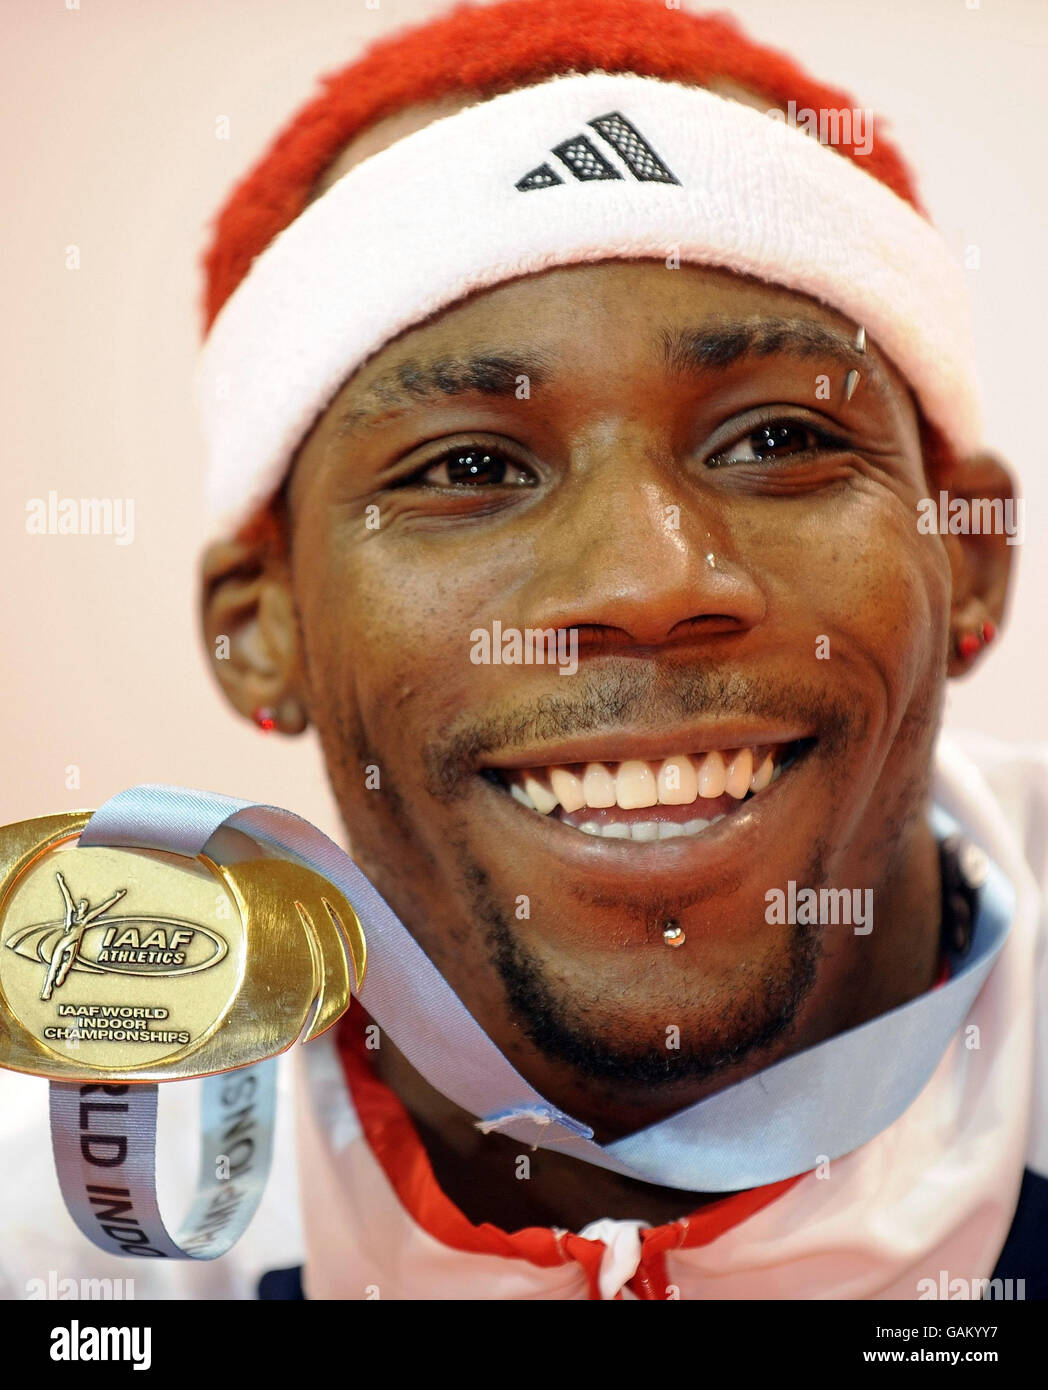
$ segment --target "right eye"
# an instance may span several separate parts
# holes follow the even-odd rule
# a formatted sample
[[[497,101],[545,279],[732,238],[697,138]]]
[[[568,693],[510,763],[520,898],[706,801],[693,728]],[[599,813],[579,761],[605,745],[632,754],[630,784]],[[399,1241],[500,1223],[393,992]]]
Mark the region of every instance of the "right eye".
[[[466,444],[450,447],[426,464],[407,481],[407,485],[416,484],[437,488],[520,486],[531,486],[536,481],[534,475],[496,446]]]

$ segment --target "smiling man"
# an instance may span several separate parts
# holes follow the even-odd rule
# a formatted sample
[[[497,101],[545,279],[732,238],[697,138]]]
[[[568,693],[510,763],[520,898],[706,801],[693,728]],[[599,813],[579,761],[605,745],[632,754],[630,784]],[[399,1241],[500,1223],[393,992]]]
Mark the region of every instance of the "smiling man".
[[[785,118],[790,110],[851,111],[854,103],[717,20],[634,0],[519,1],[458,12],[381,44],[332,79],[239,188],[220,217],[210,256],[203,394],[218,538],[204,557],[204,629],[222,688],[241,715],[289,734],[316,727],[353,856],[487,1036],[545,1101],[531,1148],[514,1116],[460,1109],[355,1005],[336,1042],[310,1045],[301,1126],[310,1297],[924,1297],[922,1280],[1039,1277],[1025,1250],[1044,1204],[1044,1179],[1023,1178],[1033,1104],[1035,890],[1020,847],[973,762],[937,745],[946,678],[967,672],[1002,620],[1011,554],[1006,534],[930,534],[917,524],[926,497],[1012,500],[1010,476],[980,445],[959,275],[919,208],[906,168],[880,134],[825,147]]]

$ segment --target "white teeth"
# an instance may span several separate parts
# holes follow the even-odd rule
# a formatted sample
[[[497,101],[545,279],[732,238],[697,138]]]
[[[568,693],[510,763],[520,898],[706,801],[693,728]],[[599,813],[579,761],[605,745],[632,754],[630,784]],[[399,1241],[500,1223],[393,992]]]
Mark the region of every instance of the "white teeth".
[[[644,808],[658,804],[657,782],[649,763],[638,760],[628,760],[621,763],[616,778],[616,802],[621,809],[633,809]]]
[[[748,793],[753,770],[753,755],[751,747],[740,748],[728,765],[726,777],[726,791],[737,799],[742,799]]]
[[[760,792],[781,775],[783,768],[774,750],[746,747],[693,755],[678,755],[655,761],[635,759],[609,764],[594,762],[585,765],[540,767],[516,771],[505,780],[510,792],[519,803],[548,817],[559,807],[567,815],[589,808],[634,810],[657,806],[686,806],[728,795],[740,802],[751,792]],[[636,822],[632,839],[671,838],[680,832],[662,820]],[[609,834],[601,822],[601,829],[587,833]],[[648,825],[655,825],[654,834],[648,834]],[[612,838],[624,838],[616,832]]]
[[[630,827],[624,822],[613,823],[586,822],[575,828],[587,834],[602,838],[623,839],[630,839]]]
[[[586,806],[595,809],[610,808],[616,804],[616,787],[614,774],[602,763],[588,763],[584,771],[583,780],[583,790]]]
[[[758,768],[753,773],[750,783],[750,789],[756,793],[766,788],[772,779],[775,768],[775,761],[773,755],[769,753]]]
[[[524,789],[533,804],[534,808],[544,815],[551,813],[559,803],[557,797],[547,786],[540,782],[532,774],[525,774],[523,781]]]
[[[723,814],[718,814],[709,820],[694,819],[684,823],[654,822],[644,822],[636,823],[587,821],[574,828],[586,834],[600,838],[649,842],[658,839],[666,839],[696,835],[725,818]]]
[[[710,751],[704,758],[698,771],[698,786],[700,797],[711,799],[724,795],[727,772],[723,755],[718,751]]]
[[[549,778],[552,791],[565,812],[569,813],[582,809],[587,803],[584,793],[582,780],[568,769],[556,767],[549,770]]]
[[[659,824],[659,839],[666,839],[680,837],[687,834],[684,824],[666,821]]]
[[[664,760],[660,766],[657,778],[658,800],[660,804],[671,805],[690,805],[698,796],[698,777],[694,760],[690,757],[680,756]]]

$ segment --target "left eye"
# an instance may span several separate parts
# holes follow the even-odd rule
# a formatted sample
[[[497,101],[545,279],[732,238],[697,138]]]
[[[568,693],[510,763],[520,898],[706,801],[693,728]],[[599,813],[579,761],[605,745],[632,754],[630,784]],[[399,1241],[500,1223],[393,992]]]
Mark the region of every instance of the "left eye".
[[[459,446],[445,452],[416,475],[417,480],[428,486],[437,487],[528,485],[535,480],[532,475],[497,448],[485,446]]]
[[[707,467],[715,468],[737,463],[755,462],[813,452],[831,443],[829,436],[803,421],[783,420],[763,424],[749,431],[736,441],[707,460]]]

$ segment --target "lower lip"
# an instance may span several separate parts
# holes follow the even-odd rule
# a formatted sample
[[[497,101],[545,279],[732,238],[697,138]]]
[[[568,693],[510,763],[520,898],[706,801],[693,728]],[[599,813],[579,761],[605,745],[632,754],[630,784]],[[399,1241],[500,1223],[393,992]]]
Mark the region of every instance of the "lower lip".
[[[555,813],[546,817],[519,804],[505,791],[478,777],[490,798],[492,816],[508,816],[507,826],[537,853],[557,857],[582,874],[593,872],[605,879],[635,880],[656,875],[669,888],[675,880],[692,877],[706,869],[725,867],[732,861],[757,855],[768,842],[767,837],[782,806],[802,777],[808,759],[806,749],[767,788],[735,806],[722,818],[696,834],[649,841],[609,839],[582,832],[560,820]],[[685,807],[647,808],[647,819],[654,819],[653,811],[672,811],[675,820],[681,811],[694,813],[694,806]],[[633,813],[641,820],[645,812]]]

